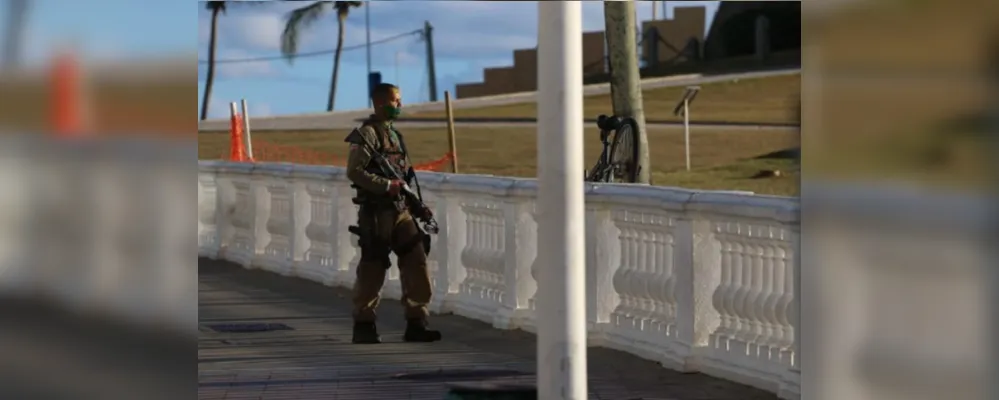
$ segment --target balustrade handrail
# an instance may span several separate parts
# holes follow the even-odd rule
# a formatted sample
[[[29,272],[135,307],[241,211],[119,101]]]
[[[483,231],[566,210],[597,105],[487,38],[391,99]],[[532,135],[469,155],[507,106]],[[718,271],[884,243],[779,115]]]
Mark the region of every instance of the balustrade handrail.
[[[593,344],[627,351],[681,371],[698,371],[770,390],[786,398],[798,396],[795,323],[799,206],[796,198],[637,185],[587,183],[586,190],[587,292],[589,337]],[[359,254],[356,241],[345,228],[356,221],[356,207],[350,200],[353,194],[342,167],[208,161],[199,163],[199,254],[233,261],[243,266],[303,277],[331,285],[350,286]],[[535,330],[534,297],[544,287],[537,282],[537,249],[544,239],[537,236],[536,179],[418,172],[427,203],[436,213],[441,229],[428,260],[435,292],[432,311],[453,313],[490,322],[497,328]],[[392,270],[382,294],[387,297],[399,297],[398,275]]]
[[[792,224],[798,220],[798,197],[760,195],[751,192],[724,190],[697,190],[671,187],[628,184],[586,183],[586,201],[591,202],[619,202],[623,204],[648,205],[660,205],[668,209],[712,212],[738,216],[743,214],[748,217],[769,218]],[[418,171],[417,175],[424,186],[449,185],[452,190],[480,192],[503,196],[514,193],[533,194],[537,189],[537,180],[532,178],[508,177],[488,175],[458,174]],[[345,177],[344,167],[270,162],[245,163],[209,160],[199,162],[199,169],[217,169],[221,171],[249,174],[259,171],[281,176],[294,176],[298,178],[331,179]],[[766,211],[762,213],[756,209]]]

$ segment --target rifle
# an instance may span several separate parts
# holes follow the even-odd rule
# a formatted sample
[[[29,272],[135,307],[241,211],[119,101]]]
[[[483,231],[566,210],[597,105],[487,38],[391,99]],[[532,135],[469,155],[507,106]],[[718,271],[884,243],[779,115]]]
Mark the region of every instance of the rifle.
[[[346,138],[345,142],[362,146],[371,155],[371,159],[375,162],[385,175],[391,179],[400,180],[402,184],[400,192],[403,196],[414,218],[423,225],[417,224],[417,228],[424,234],[431,233],[436,235],[439,231],[438,223],[431,214],[424,212],[429,209],[422,199],[421,195],[411,189],[406,178],[391,164],[388,161],[381,152],[377,151],[375,147],[355,128]],[[407,175],[415,177],[415,173],[411,166]]]

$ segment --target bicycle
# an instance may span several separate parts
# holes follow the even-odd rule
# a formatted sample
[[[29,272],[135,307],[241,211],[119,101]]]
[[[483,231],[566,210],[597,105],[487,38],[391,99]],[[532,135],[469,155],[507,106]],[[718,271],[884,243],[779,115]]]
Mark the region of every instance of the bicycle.
[[[633,183],[637,181],[639,169],[638,164],[639,143],[638,138],[638,126],[636,121],[629,117],[624,118],[613,116],[600,115],[597,120],[597,126],[601,129],[600,138],[603,148],[595,166],[585,174],[585,181],[590,182],[615,183]]]

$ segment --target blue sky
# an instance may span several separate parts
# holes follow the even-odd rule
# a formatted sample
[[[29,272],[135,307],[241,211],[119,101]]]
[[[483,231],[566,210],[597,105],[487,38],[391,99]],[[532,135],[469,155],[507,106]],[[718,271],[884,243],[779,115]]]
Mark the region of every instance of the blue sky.
[[[535,47],[537,30],[537,2],[451,2],[376,1],[370,4],[372,41],[420,29],[426,19],[433,24],[439,99],[444,90],[453,90],[454,83],[481,81],[483,67],[512,65],[512,50]],[[296,59],[293,66],[282,60],[263,62],[220,65],[209,113],[219,115],[226,113],[225,102],[244,97],[253,106],[269,114],[282,114],[325,111],[332,62],[332,55]],[[279,40],[285,16],[296,4],[277,4],[255,7],[232,7],[219,23],[219,60],[279,55]],[[382,73],[383,79],[401,85],[405,104],[428,101],[424,43],[415,34],[401,39],[372,47],[372,69]],[[345,51],[342,62],[336,104],[338,111],[367,107],[366,91],[365,18],[364,9],[357,9],[347,18],[345,46],[360,46],[357,50]],[[336,21],[332,15],[316,24],[305,37],[302,52],[327,50],[335,47]],[[584,30],[603,30],[602,2],[586,2],[584,6]],[[210,14],[203,10],[199,12],[199,59],[206,59]],[[639,4],[639,19],[651,19],[651,3]],[[708,7],[711,18],[718,2],[684,2]]]
[[[89,60],[147,59],[156,56],[187,56],[207,59],[210,16],[202,2],[171,1],[99,0],[92,1],[32,0],[26,44],[28,62],[44,63],[53,49],[63,46],[75,47]],[[434,35],[438,91],[452,90],[455,83],[481,81],[483,67],[512,65],[512,50],[536,46],[537,2],[455,1],[377,1],[370,4],[372,41],[420,29],[426,19],[435,27]],[[325,110],[333,56],[299,58],[291,65],[282,60],[219,65],[210,110],[212,116],[226,116],[228,102],[246,98],[254,116],[317,112]],[[306,2],[274,2],[266,5],[252,6],[235,4],[219,19],[219,60],[279,56],[279,39],[287,12]],[[373,70],[382,72],[384,80],[399,84],[403,90],[404,103],[427,101],[425,46],[416,34],[372,48]],[[356,9],[347,20],[345,46],[361,46],[356,50],[346,51],[342,61],[336,105],[337,110],[366,108],[365,16],[363,9]],[[314,25],[305,36],[300,47],[302,52],[329,50],[336,46],[336,18],[332,14]],[[593,1],[583,4],[584,30],[590,31],[603,29],[602,3]],[[707,6],[709,22],[719,2],[684,1],[682,7]],[[639,2],[639,19],[651,19],[651,2]],[[203,78],[204,66],[199,64],[199,76]],[[677,2],[667,2],[670,12]]]
[[[32,0],[29,10],[25,43],[26,61],[33,64],[45,63],[55,48],[72,47],[89,60],[111,60],[134,59],[185,54],[193,56],[195,51],[191,44],[196,43],[198,35],[198,13],[191,2],[115,0],[73,1],[57,0]],[[6,6],[0,8],[0,28],[6,21]]]
[[[375,41],[421,28],[426,19],[433,25],[438,91],[453,90],[454,83],[481,81],[483,67],[511,65],[513,61],[512,50],[533,47],[537,44],[537,2],[376,1],[371,3],[371,40]],[[252,114],[284,114],[325,111],[333,55],[296,59],[292,66],[283,60],[227,64],[219,66],[210,112],[214,116],[224,115],[226,102],[245,97],[250,104]],[[276,4],[256,7],[234,6],[220,19],[218,59],[230,59],[275,56],[280,54],[279,40],[286,13],[300,4]],[[416,103],[428,100],[426,72],[425,46],[417,34],[372,47],[372,69],[382,73],[383,79],[402,86],[404,103]],[[366,108],[367,70],[365,52],[364,9],[357,9],[347,19],[345,45],[361,48],[344,52],[335,109],[342,110]],[[333,49],[336,44],[336,19],[332,14],[316,24],[304,38],[301,52]],[[603,30],[603,12],[601,2],[586,2],[584,6],[584,30]],[[207,59],[210,12],[199,10],[199,59]],[[651,3],[639,4],[639,19],[651,19]],[[708,6],[710,18],[717,6],[717,2],[683,2]]]

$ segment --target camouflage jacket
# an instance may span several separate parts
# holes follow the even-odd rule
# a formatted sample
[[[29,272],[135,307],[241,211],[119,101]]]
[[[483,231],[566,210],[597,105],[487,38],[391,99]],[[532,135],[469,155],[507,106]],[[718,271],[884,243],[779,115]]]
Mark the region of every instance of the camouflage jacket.
[[[358,190],[358,195],[363,198],[380,197],[384,198],[388,189],[390,180],[372,159],[372,154],[359,144],[350,144],[347,166],[347,174],[348,178]],[[400,174],[405,175],[409,167],[408,160],[403,149],[401,135],[392,127],[391,123],[380,121],[373,115],[357,129],[367,142],[379,149],[381,153]]]

